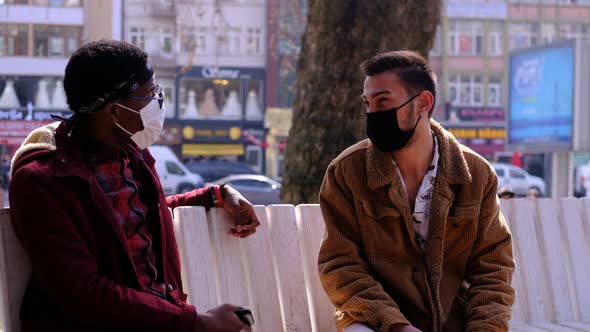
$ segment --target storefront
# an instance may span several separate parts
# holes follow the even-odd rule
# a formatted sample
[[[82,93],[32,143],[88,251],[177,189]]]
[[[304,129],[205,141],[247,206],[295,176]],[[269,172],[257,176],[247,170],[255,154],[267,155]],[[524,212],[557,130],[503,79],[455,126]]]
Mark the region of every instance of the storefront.
[[[265,165],[266,131],[263,124],[265,105],[264,101],[265,91],[265,70],[258,68],[205,67],[193,67],[188,70],[179,67],[176,83],[177,91],[175,103],[176,114],[174,118],[168,119],[164,135],[169,137],[165,141],[179,142],[175,150],[185,159],[224,159],[245,162],[261,173],[265,171]]]
[[[29,133],[34,129],[52,122],[51,115],[69,116],[67,101],[63,87],[62,79],[58,77],[18,76],[0,76],[0,142],[4,158],[10,158]]]

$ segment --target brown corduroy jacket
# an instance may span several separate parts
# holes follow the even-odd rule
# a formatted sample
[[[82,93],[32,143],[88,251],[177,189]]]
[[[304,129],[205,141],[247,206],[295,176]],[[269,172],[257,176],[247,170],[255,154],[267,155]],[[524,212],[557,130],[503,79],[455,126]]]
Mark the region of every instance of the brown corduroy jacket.
[[[485,159],[457,142],[454,137],[433,120],[430,126],[438,138],[440,157],[433,195],[428,239],[423,251],[416,242],[412,216],[400,178],[389,154],[378,151],[369,140],[362,141],[347,149],[329,165],[320,193],[320,203],[327,230],[319,254],[319,270],[323,286],[336,309],[336,319],[339,330],[355,321],[366,324],[375,330],[386,332],[395,324],[411,324],[423,331],[478,331],[507,331],[514,297],[511,279],[515,267],[512,251],[512,237],[504,218],[500,212],[495,171]]]

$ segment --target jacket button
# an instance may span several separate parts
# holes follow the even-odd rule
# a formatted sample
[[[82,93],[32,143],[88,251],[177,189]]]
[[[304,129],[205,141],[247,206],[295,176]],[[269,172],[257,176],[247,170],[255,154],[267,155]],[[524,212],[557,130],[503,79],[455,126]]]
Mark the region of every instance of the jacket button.
[[[66,159],[61,159],[61,163],[66,163]]]
[[[168,291],[172,291],[173,290],[173,286],[170,284],[168,284],[167,289],[168,287]]]

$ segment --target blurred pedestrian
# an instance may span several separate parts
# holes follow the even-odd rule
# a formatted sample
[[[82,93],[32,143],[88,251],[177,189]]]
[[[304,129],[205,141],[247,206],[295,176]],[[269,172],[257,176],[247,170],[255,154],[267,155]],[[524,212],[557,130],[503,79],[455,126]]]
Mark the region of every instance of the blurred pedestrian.
[[[447,131],[431,118],[436,98],[436,78],[426,60],[415,52],[400,51],[378,54],[361,65],[365,77],[362,98],[366,112],[368,138],[347,149],[331,162],[326,172],[320,192],[320,204],[326,228],[318,259],[321,283],[335,307],[338,330],[346,332],[374,330],[391,332],[444,331],[507,331],[514,297],[511,278],[514,268],[510,231],[501,213],[497,194],[497,178],[493,168],[485,159],[462,145]]]
[[[540,197],[540,194],[538,189],[534,188],[530,188],[527,192],[526,197],[529,199],[534,200]]]
[[[498,196],[502,199],[506,200],[514,198],[516,195],[512,188],[508,186],[503,186],[505,187],[501,187],[498,191]]]

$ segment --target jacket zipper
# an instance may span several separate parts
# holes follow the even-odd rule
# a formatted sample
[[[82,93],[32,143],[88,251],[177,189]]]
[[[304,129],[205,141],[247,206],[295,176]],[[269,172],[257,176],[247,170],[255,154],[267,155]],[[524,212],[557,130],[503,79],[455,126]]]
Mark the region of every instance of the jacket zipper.
[[[427,259],[426,247],[425,246],[426,240],[416,231],[416,240],[419,246],[422,255],[423,261],[422,261],[426,277],[426,285],[429,293],[431,297],[432,306],[434,311],[436,311],[436,299],[435,295],[432,290],[431,285],[431,276],[428,269],[427,264],[428,260]],[[435,320],[434,322],[435,317],[434,316],[438,314],[432,311],[433,319],[433,327],[435,327]]]

